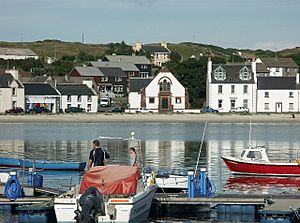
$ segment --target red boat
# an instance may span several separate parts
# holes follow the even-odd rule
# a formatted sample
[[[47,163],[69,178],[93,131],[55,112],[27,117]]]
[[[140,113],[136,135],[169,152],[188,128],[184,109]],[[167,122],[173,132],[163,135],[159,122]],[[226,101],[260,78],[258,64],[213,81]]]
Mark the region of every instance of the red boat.
[[[287,176],[300,176],[300,160],[286,161],[287,162],[281,161],[270,161],[266,153],[265,147],[261,146],[255,147],[248,147],[242,152],[241,157],[228,157],[222,156],[222,158],[229,169],[233,174],[239,174],[260,175],[264,175]]]

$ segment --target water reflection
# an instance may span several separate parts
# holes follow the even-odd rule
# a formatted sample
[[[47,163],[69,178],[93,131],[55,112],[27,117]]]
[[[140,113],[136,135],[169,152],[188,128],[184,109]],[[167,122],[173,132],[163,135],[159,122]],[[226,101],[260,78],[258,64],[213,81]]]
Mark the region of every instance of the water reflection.
[[[102,123],[98,124],[0,124],[0,157],[12,157],[24,159],[44,159],[62,161],[87,161],[92,140],[104,135],[101,144],[111,155],[110,164],[129,165],[129,146],[138,147],[138,162],[145,167],[158,168],[194,169],[197,161],[201,137],[204,125],[200,123],[177,124],[141,123]],[[208,124],[200,159],[200,166],[207,166],[208,173],[218,192],[222,193],[231,175],[221,158],[221,155],[234,156],[239,156],[244,148],[249,145],[249,124],[215,124]],[[252,126],[251,145],[265,145],[270,159],[279,159],[291,160],[296,159],[297,151],[300,147],[300,139],[298,135],[300,128],[299,124],[254,124]],[[134,131],[139,141],[123,140],[129,138],[132,131]],[[114,141],[104,137],[122,138]],[[238,189],[231,190],[226,191],[237,193]],[[269,192],[276,186],[270,186]]]

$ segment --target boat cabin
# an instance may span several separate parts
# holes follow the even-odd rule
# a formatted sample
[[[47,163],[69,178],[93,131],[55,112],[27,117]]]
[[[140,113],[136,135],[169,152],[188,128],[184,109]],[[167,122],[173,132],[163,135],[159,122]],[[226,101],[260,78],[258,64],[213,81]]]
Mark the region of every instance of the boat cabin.
[[[252,161],[259,161],[270,162],[266,153],[266,148],[263,146],[259,146],[253,147],[249,146],[248,148],[244,149],[241,155],[241,159],[243,160]]]

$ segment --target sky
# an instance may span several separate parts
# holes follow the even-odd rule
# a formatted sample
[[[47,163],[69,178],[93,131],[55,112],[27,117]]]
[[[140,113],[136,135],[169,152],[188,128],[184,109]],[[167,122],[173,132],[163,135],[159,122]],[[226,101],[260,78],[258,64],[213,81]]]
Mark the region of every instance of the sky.
[[[253,49],[264,49],[279,50],[300,46],[300,0],[0,0],[0,41],[17,42],[28,42],[49,39],[58,39],[64,41],[81,42],[84,33],[84,43],[107,43],[124,41],[131,45],[137,41],[144,43],[156,43],[164,41],[171,43],[194,42],[214,45],[226,48]]]

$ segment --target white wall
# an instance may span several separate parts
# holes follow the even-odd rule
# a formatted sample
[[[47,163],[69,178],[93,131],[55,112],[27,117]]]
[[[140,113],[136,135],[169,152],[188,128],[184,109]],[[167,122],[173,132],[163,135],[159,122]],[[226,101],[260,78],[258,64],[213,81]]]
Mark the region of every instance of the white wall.
[[[282,103],[282,112],[299,112],[299,91],[297,90],[258,90],[257,113],[258,112],[276,112],[276,103]],[[293,103],[293,105],[294,109],[292,110],[289,109],[289,103]],[[269,110],[265,110],[265,103],[269,103]],[[265,92],[269,92],[269,97],[265,99]],[[293,92],[293,97],[289,97],[289,92]]]
[[[214,84],[210,83],[208,90],[209,99],[207,100],[208,102],[208,106],[219,110],[219,112],[229,112],[231,108],[231,100],[234,99],[235,101],[235,107],[242,107],[244,106],[243,102],[245,101],[243,100],[248,100],[248,106],[249,112],[256,112],[256,84]],[[235,93],[231,95],[231,85],[235,85]],[[244,95],[244,85],[248,85],[248,93]],[[223,100],[222,107],[223,108],[218,108],[218,100]],[[218,93],[218,85],[222,85],[222,94]]]
[[[43,95],[39,96],[40,95],[26,95],[26,103],[34,104],[38,103],[45,104],[52,104],[52,113],[56,113],[57,109],[57,100],[58,102],[60,97],[59,95],[55,96],[47,95],[48,96]]]
[[[128,98],[129,104],[129,108],[132,109],[137,109],[141,107],[141,95],[137,92],[130,92]]]
[[[25,107],[25,105],[24,88],[20,88],[18,87],[18,83],[15,81],[14,80],[11,84],[11,88],[0,88],[0,113],[6,112],[4,111],[10,109],[13,107],[13,101],[16,101],[16,107],[20,107],[24,109]],[[16,94],[14,97],[12,94],[13,88],[16,88]]]
[[[160,91],[159,90],[159,81],[163,78],[167,77],[166,78],[170,79],[172,83],[171,86],[171,91],[172,99],[171,104],[173,105],[173,109],[175,110],[179,109],[185,109],[185,89],[180,83],[174,76],[174,75],[169,72],[161,72],[154,78],[146,88],[145,90],[146,98],[146,108],[149,109],[158,109],[159,107],[159,100],[158,95]],[[149,103],[149,99],[150,97],[154,97],[155,99],[154,103],[152,104]],[[176,104],[176,97],[180,97],[181,98],[181,102],[180,104]]]
[[[61,108],[64,112],[68,105],[69,103],[70,105],[70,107],[78,107],[79,104],[81,108],[84,108],[88,113],[88,104],[91,104],[91,109],[89,112],[93,113],[97,112],[98,106],[98,96],[95,95],[91,96],[91,101],[88,101],[88,96],[86,95],[82,95],[81,97],[81,101],[78,101],[78,96],[76,95],[71,95],[71,101],[69,101],[67,100],[68,96],[66,95],[62,95],[61,98]]]
[[[38,58],[38,56],[26,56],[12,55],[0,55],[0,59],[1,58],[5,60],[11,59],[18,60],[29,58],[39,59]]]

